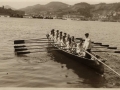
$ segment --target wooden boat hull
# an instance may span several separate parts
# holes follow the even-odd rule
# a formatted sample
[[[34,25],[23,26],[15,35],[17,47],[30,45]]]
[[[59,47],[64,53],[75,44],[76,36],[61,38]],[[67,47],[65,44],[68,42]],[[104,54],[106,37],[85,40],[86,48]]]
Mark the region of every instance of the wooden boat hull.
[[[54,48],[54,49],[58,49],[59,50],[54,50],[74,60],[75,61],[76,61],[83,64],[87,66],[91,69],[92,69],[96,72],[100,74],[103,74],[104,72],[104,67],[102,63],[96,60],[86,59],[88,58],[81,57],[77,55],[75,55],[66,51],[66,50],[59,49],[58,47],[54,45],[53,44]]]

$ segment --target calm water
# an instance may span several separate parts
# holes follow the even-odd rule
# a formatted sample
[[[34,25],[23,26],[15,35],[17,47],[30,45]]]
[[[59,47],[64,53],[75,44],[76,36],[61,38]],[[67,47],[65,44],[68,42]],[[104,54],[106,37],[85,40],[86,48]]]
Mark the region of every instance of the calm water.
[[[90,33],[90,36],[92,40],[97,42],[101,42],[104,44],[108,44],[111,46],[117,46],[119,51],[120,42],[119,37],[120,39],[120,23],[108,22],[101,22],[85,21],[81,21],[59,20],[52,20],[30,19],[8,18],[0,18],[0,37],[1,41],[0,48],[0,87],[38,87],[42,88],[51,87],[56,87],[65,88],[67,87],[72,88],[70,87],[79,88],[92,88],[97,87],[101,88],[108,87],[120,87],[120,81],[118,77],[111,72],[106,67],[105,75],[106,76],[102,77],[86,67],[76,62],[75,62],[69,58],[54,51],[52,52],[45,52],[33,53],[23,56],[17,57],[14,53],[14,47],[13,49],[14,44],[14,40],[40,38],[45,38],[46,33],[47,33],[52,29],[57,29],[68,33],[76,37],[83,37],[86,32]],[[46,48],[42,46],[31,46],[31,48],[39,48],[43,47],[42,51]],[[114,67],[117,63],[119,66],[120,61],[116,62],[115,62]],[[31,51],[38,51],[38,49],[31,49]],[[30,45],[32,44],[28,42],[26,45]],[[120,72],[119,67],[116,71]],[[38,45],[38,43],[33,44]],[[109,74],[107,73],[110,72]]]

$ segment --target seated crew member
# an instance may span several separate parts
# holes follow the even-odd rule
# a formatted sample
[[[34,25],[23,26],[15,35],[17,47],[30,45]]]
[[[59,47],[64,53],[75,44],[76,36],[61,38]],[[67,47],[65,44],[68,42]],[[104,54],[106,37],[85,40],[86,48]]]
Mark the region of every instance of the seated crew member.
[[[79,43],[77,43],[76,48],[76,53],[80,56],[85,56],[83,49],[83,40],[81,38]]]
[[[60,36],[60,48],[63,49],[64,47],[62,46],[65,46],[63,40],[63,36]]]
[[[54,39],[56,43],[57,43],[59,35],[59,30],[57,30],[55,35],[55,39]]]
[[[62,37],[62,32],[60,32],[58,37],[57,38],[57,44],[60,45],[61,44],[61,40],[63,36]]]
[[[57,36],[55,37],[59,36],[59,30],[57,30],[55,35]]]
[[[63,42],[64,46],[66,46],[66,42],[65,38],[67,37],[63,36]]]
[[[64,43],[66,46],[67,39],[67,35],[68,34],[64,33]]]
[[[66,43],[66,45],[65,50],[66,48],[69,53],[71,50],[71,38],[69,37]]]
[[[55,42],[56,41],[55,32],[53,29],[52,36],[52,40]]]
[[[65,39],[66,43],[66,48],[70,47],[69,46],[69,42],[72,42],[69,40],[70,36],[69,34],[68,34]]]
[[[85,58],[91,59],[91,55],[87,54],[90,53],[91,53],[91,47],[92,49],[91,40],[89,37],[89,33],[86,33],[85,36],[86,37],[85,40],[83,47],[83,49],[87,51],[89,53],[85,53]]]
[[[54,29],[52,29],[48,36],[49,40],[52,40],[53,38],[53,33]]]
[[[70,36],[69,33],[66,37],[66,42],[69,41]]]
[[[56,30],[55,34],[56,38],[59,34],[59,30]]]
[[[71,46],[72,50],[71,48],[73,54],[74,53],[76,52],[76,45],[75,40],[73,35],[71,38]]]

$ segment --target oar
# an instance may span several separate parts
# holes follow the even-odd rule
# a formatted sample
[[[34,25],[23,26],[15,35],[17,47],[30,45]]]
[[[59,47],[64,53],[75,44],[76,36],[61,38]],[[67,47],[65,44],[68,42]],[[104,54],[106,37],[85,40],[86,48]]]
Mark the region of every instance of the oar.
[[[94,52],[107,52],[116,53],[120,53],[120,51],[91,51]]]
[[[14,41],[14,44],[21,44],[25,43],[25,40],[22,40],[18,41]],[[53,43],[55,42],[51,42],[47,41],[49,42],[27,42],[30,43]]]
[[[109,45],[102,45],[104,44],[100,45],[101,46],[109,47]]]
[[[109,47],[106,49],[117,49],[117,47]]]
[[[108,49],[117,49],[117,47],[108,47],[106,48]],[[107,47],[94,47],[92,48],[105,48]]]
[[[30,49],[44,49],[42,48],[27,48],[29,49],[25,48],[15,48],[15,52],[20,51],[22,51]]]
[[[26,41],[37,40],[44,41],[48,41],[48,39],[46,38],[40,38],[38,39],[33,39],[23,40]],[[17,42],[22,40],[14,40],[14,42]]]
[[[88,51],[84,50],[84,51],[93,57],[98,61],[104,65],[112,71],[119,76],[120,76],[120,74],[110,67],[106,64],[104,63],[100,60],[90,53]]]
[[[102,45],[102,43],[97,42],[93,42],[93,44],[100,45]]]
[[[26,47],[37,46],[44,46],[49,44],[44,44],[42,45],[30,45],[28,46],[24,45],[18,46],[14,46],[14,48],[19,48]],[[47,47],[49,47],[48,45]]]
[[[28,51],[24,52],[16,52],[16,55],[20,55],[33,53],[42,52],[47,52],[45,51],[37,51],[33,52]]]
[[[26,48],[22,48],[24,49],[16,49],[14,50],[15,52],[20,51],[29,50]]]
[[[45,49],[44,51],[40,51],[30,52],[31,51],[21,52],[20,51],[15,53],[18,55],[27,54],[40,52],[46,52]],[[61,49],[54,49],[52,50],[48,50],[50,51],[54,51],[59,50]]]
[[[45,46],[45,44],[43,45],[30,45],[28,46],[24,45],[18,46],[14,46],[14,48],[21,48],[34,46],[41,46],[51,48],[55,47],[51,45],[49,47],[47,43],[46,45],[48,46]],[[60,47],[66,47],[64,46],[57,46]],[[56,45],[58,45],[57,43]]]
[[[14,40],[14,42],[20,42],[20,41],[31,41],[31,40]],[[37,41],[49,41],[45,39],[45,40],[40,40],[39,38],[38,40],[36,39]],[[33,40],[32,40],[33,41]]]

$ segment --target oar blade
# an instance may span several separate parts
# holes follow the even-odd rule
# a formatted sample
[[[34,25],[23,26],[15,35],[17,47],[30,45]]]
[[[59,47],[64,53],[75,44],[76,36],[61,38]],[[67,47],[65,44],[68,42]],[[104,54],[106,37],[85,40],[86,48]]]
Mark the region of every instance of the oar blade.
[[[101,45],[99,46],[109,47],[109,45]]]
[[[93,43],[93,44],[102,45],[102,43],[94,42]]]
[[[15,49],[15,52],[20,51],[29,50],[26,48],[22,48],[18,49]]]
[[[16,48],[27,47],[24,45],[20,46],[14,46],[14,48]]]
[[[120,53],[120,51],[114,51],[114,53]]]
[[[26,42],[23,40],[17,40],[13,42],[15,43],[13,44],[22,44]]]
[[[109,47],[106,49],[117,49],[117,47]]]
[[[32,52],[27,51],[29,52],[16,52],[17,55],[28,54]]]

